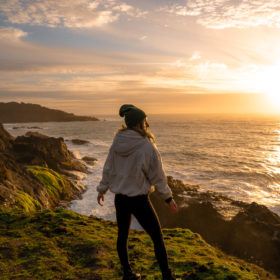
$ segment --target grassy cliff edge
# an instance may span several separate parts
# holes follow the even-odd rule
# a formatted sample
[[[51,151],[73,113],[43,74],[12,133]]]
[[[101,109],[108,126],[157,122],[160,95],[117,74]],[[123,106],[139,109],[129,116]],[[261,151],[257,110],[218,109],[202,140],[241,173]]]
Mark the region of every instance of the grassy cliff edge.
[[[59,208],[54,211],[50,210],[45,210],[27,214],[16,212],[12,210],[0,210],[0,274],[2,280],[15,279],[116,279],[121,279],[120,266],[115,247],[117,235],[117,228],[115,223],[99,219],[95,217],[89,217],[77,214],[72,211]],[[206,243],[200,236],[186,229],[163,229],[164,238],[166,243],[171,266],[176,272],[179,279],[215,279],[220,280],[249,279],[278,279],[257,266],[227,255]],[[146,233],[141,231],[131,230],[129,241],[129,253],[132,266],[144,275],[150,275],[142,279],[161,279],[159,270],[154,257],[152,242]]]

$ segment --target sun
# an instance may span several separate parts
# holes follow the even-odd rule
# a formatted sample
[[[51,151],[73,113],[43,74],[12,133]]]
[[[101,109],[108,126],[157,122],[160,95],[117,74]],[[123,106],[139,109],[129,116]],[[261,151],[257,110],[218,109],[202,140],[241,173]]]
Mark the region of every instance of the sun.
[[[278,105],[279,112],[280,114],[280,88],[272,88],[265,93],[267,97],[268,101],[273,107],[277,107]]]
[[[264,97],[264,102],[270,107],[273,112],[280,113],[280,75],[279,77],[280,69],[280,62],[265,68],[259,73],[258,74],[255,80],[256,87],[258,91],[262,93]]]

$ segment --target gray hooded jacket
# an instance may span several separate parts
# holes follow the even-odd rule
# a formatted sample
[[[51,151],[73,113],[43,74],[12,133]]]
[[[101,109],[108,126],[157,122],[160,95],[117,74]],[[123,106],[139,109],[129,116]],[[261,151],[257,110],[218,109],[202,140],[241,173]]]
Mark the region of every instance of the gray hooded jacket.
[[[102,179],[97,187],[97,191],[104,194],[109,188],[111,192],[124,194],[128,196],[134,196],[148,193],[152,190],[152,186],[155,186],[164,201],[172,196],[172,192],[167,183],[166,175],[164,171],[160,154],[155,144],[153,143],[146,137],[141,136],[138,132],[129,129],[117,133],[109,150],[109,152],[103,168]]]

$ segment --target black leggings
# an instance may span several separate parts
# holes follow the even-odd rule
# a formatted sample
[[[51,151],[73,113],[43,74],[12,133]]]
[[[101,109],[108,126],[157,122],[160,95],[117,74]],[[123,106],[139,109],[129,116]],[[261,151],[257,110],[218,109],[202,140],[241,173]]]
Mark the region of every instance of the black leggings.
[[[165,246],[160,225],[157,215],[153,207],[150,202],[148,195],[140,195],[132,197],[127,196],[122,194],[116,194],[114,202],[116,209],[116,214],[118,229],[117,250],[123,270],[125,271],[131,269],[128,258],[127,246],[127,242],[131,220],[131,214],[133,214],[143,228],[149,235],[153,241],[155,254],[160,268],[162,272],[168,271],[168,260]]]

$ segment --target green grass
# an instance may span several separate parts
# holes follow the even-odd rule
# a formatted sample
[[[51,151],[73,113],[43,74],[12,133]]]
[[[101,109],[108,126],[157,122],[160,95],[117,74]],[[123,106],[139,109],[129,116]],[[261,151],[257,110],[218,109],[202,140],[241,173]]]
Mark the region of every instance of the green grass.
[[[35,165],[30,165],[25,168],[34,175],[35,180],[37,180],[41,183],[42,187],[39,191],[34,189],[30,188],[30,193],[27,193],[27,191],[16,189],[11,189],[10,195],[13,199],[9,204],[5,203],[0,204],[0,209],[16,209],[25,213],[32,213],[38,210],[41,210],[45,208],[53,208],[58,205],[61,200],[71,200],[77,191],[74,186],[66,176],[60,174],[49,168]]]
[[[10,208],[16,210],[26,213],[32,213],[38,210],[41,210],[47,207],[52,208],[56,206],[62,199],[69,200],[73,197],[74,188],[68,178],[60,174],[49,168],[40,166],[31,165],[26,167],[27,170],[33,174],[38,181],[42,184],[42,188],[39,192],[35,189],[32,193],[28,193],[22,190],[17,189],[11,190],[11,197],[13,197],[13,201],[8,206],[4,204],[0,205],[0,211]]]
[[[30,213],[36,211],[36,210],[41,208],[41,206],[39,202],[34,198],[28,194],[22,191],[19,191],[19,189],[16,193],[16,203],[15,208],[22,210],[26,213]]]
[[[117,227],[114,223],[91,217],[84,216],[61,208],[54,211],[44,210],[29,215],[12,211],[0,211],[0,270],[1,280],[44,279],[112,279],[121,279],[121,272],[116,250]],[[270,279],[276,279],[261,268],[232,257],[228,256],[208,244],[198,235],[186,229],[167,229],[163,232],[171,267],[176,273],[179,279],[189,279],[196,280],[205,279],[209,280]],[[143,274],[143,278],[148,280],[161,279],[157,263],[155,260],[152,242],[147,234],[141,231],[131,230],[128,243],[130,260],[133,268]]]
[[[35,177],[45,186],[47,193],[51,196],[56,199],[59,199],[64,190],[65,190],[66,186],[65,178],[61,175],[53,170],[49,168],[40,166],[28,166],[27,169],[28,171],[32,172]]]

